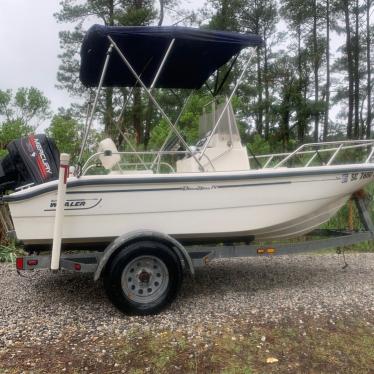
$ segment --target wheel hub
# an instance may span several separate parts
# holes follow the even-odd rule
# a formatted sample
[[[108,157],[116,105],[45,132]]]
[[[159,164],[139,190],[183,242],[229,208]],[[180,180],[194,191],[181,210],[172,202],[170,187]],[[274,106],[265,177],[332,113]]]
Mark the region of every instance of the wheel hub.
[[[126,297],[133,301],[144,304],[152,302],[161,297],[167,289],[169,281],[169,272],[164,262],[156,256],[152,256],[139,256],[130,261],[123,270],[121,278],[121,286]]]
[[[138,280],[139,278],[140,282],[145,283],[149,283],[152,274],[146,271],[147,270],[142,270],[138,276]]]

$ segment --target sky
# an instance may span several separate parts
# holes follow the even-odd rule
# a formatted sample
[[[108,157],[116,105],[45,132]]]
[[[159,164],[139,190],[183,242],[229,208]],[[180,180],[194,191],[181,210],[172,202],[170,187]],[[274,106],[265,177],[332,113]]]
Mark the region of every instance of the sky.
[[[59,10],[59,0],[0,0],[0,89],[14,89],[33,86],[42,91],[51,101],[51,108],[55,113],[60,106],[67,106],[77,98],[72,97],[65,91],[56,88],[58,66],[60,62],[57,56],[60,52],[58,35],[59,31],[71,28],[71,24],[62,24],[57,22],[53,14]],[[190,0],[182,2],[188,7],[195,8],[203,5],[204,0]]]
[[[72,100],[66,92],[55,88],[56,78],[59,62],[58,56],[59,52],[59,46],[58,31],[68,28],[66,25],[58,24],[52,14],[58,10],[58,0],[0,0],[0,89],[14,89],[33,86],[42,91],[50,99],[52,110],[56,111],[58,107],[68,105]]]

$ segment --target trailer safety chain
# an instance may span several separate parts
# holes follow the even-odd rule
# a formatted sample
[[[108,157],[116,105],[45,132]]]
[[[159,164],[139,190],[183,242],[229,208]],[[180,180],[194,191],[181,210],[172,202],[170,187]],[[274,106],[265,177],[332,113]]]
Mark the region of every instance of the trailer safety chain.
[[[29,279],[31,279],[31,276],[27,276],[23,273],[21,273],[21,271],[17,269],[16,271],[17,271],[18,276],[23,277]]]
[[[346,260],[344,247],[343,250],[341,247],[337,247],[336,252],[338,255],[342,255],[343,256],[343,260],[344,264],[342,267],[343,270],[347,268],[349,265]]]

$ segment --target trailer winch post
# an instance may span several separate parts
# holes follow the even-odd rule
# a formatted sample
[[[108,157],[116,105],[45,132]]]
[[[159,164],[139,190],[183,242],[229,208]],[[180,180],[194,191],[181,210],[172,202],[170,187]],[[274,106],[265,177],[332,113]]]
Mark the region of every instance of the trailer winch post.
[[[58,270],[60,266],[61,244],[62,230],[63,226],[64,210],[65,200],[67,181],[69,173],[69,163],[70,155],[63,152],[60,156],[60,162],[57,195],[56,207],[54,227],[53,237],[53,241],[51,259],[51,263],[50,268],[54,271]]]

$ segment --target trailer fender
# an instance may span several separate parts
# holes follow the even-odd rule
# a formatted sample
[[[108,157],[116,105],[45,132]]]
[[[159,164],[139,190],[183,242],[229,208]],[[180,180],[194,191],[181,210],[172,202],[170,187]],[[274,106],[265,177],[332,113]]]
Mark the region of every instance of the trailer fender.
[[[136,241],[145,240],[157,241],[167,245],[176,252],[182,263],[185,269],[187,267],[191,275],[194,275],[194,269],[192,261],[187,251],[182,244],[177,241],[177,240],[166,234],[150,230],[136,230],[138,231],[129,232],[118,237],[110,244],[105,249],[94,275],[94,280],[97,281],[100,277],[110,258],[127,245]]]

